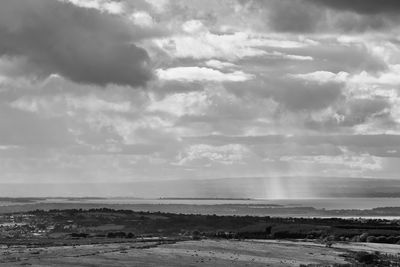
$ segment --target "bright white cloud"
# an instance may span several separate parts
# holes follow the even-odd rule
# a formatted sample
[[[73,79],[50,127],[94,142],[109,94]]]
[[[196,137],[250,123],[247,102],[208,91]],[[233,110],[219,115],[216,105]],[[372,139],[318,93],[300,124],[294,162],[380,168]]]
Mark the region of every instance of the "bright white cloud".
[[[154,42],[163,50],[173,57],[184,58],[207,59],[214,58],[234,60],[246,57],[262,56],[267,54],[265,51],[259,48],[257,40],[252,39],[252,37],[245,33],[224,34],[220,35],[215,34],[205,31],[207,32],[201,32],[194,35],[180,35],[168,38],[159,39]]]
[[[142,11],[140,11],[133,13],[130,17],[130,18],[133,22],[135,24],[142,27],[150,27],[154,25],[154,21],[152,17],[146,12]]]
[[[354,86],[377,85],[392,86],[396,86],[400,85],[400,64],[398,65],[390,65],[387,71],[382,72],[378,74],[372,74],[366,71],[361,72],[356,74],[350,74],[347,72],[343,72],[334,73],[327,71],[318,71],[310,73],[302,74],[295,74],[290,76],[306,80],[322,82],[349,82]]]
[[[206,30],[204,26],[201,21],[197,20],[189,20],[191,21],[186,21],[182,26],[182,30],[188,33],[192,34],[197,33],[201,31],[205,31]]]
[[[268,56],[272,56],[295,60],[313,60],[312,56],[294,55],[276,51],[277,48],[282,49],[299,48],[316,45],[317,42],[304,38],[297,38],[297,40],[288,40],[286,36],[281,36],[277,35],[273,36],[263,34],[244,31],[237,31],[233,33],[228,32],[226,33],[223,32],[218,34],[212,32],[199,20],[190,20],[185,22],[181,25],[183,33],[174,35],[170,37],[157,39],[155,42],[158,47],[169,54],[172,57],[202,59],[223,59],[232,61],[247,57]]]
[[[237,71],[228,73],[224,73],[220,71],[208,68],[202,67],[175,67],[177,68],[162,69],[158,69],[156,72],[159,79],[164,80],[190,81],[207,81],[224,82],[228,81],[235,82],[241,82],[253,79],[255,75],[245,73],[242,71]]]
[[[30,112],[40,112],[49,116],[56,115],[64,114],[64,112],[74,112],[78,110],[84,110],[90,112],[118,112],[125,113],[135,110],[129,101],[113,102],[98,98],[94,95],[90,95],[79,97],[68,95],[61,96],[60,94],[55,96],[43,97],[22,97],[10,103],[11,107]],[[57,110],[59,112],[53,112]]]
[[[144,0],[148,3],[153,7],[156,12],[163,12],[168,4],[169,4],[169,0]]]
[[[204,144],[199,144],[197,145],[193,145],[189,147],[182,153],[178,157],[178,165],[184,165],[188,164],[201,162],[206,165],[212,163],[217,163],[230,165],[235,163],[238,164],[242,163],[245,158],[249,156],[250,152],[245,146],[237,144],[232,144],[220,146],[212,146]]]
[[[123,2],[104,0],[57,0],[60,1],[69,2],[77,6],[85,8],[90,8],[99,10],[103,12],[107,12],[111,14],[122,14],[124,11],[124,6]]]
[[[208,60],[205,64],[209,67],[216,69],[224,69],[237,68],[238,66],[232,63],[228,62],[223,62],[218,60],[214,60],[214,59],[212,60]]]
[[[312,73],[300,74],[291,75],[289,76],[306,80],[320,82],[324,83],[331,82],[344,82],[348,79],[349,74],[345,72],[334,73],[327,71],[317,71]]]
[[[396,86],[400,85],[400,64],[396,65],[391,65],[388,71],[382,73],[377,75],[372,75],[365,71],[362,71],[360,74],[352,76],[351,81],[352,83],[359,84],[372,84],[383,85]]]

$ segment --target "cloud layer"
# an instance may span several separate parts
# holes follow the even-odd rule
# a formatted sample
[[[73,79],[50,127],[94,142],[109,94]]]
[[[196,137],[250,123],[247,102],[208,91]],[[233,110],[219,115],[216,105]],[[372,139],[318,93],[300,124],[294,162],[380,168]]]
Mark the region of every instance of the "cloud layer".
[[[319,5],[324,5],[328,7],[340,10],[349,11],[362,14],[379,14],[383,13],[390,14],[396,14],[400,9],[400,3],[395,0],[386,0],[381,2],[370,0],[339,0],[335,1],[323,0],[306,0],[314,4]]]
[[[395,14],[399,7],[398,1],[250,0],[176,0],[172,1],[128,0],[117,1],[107,0],[6,0],[0,2],[0,160],[0,182],[88,182],[123,182],[171,179],[198,179],[222,177],[290,176],[399,178],[400,167],[400,45],[398,19]]]

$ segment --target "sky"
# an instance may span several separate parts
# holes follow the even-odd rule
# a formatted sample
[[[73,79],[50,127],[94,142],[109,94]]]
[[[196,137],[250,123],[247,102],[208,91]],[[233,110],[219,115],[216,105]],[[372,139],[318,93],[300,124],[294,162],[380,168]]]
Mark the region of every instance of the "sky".
[[[400,10],[400,1],[392,0],[166,0],[0,0],[0,183],[115,183],[183,179],[208,179],[213,178],[302,176],[387,178],[400,179]]]

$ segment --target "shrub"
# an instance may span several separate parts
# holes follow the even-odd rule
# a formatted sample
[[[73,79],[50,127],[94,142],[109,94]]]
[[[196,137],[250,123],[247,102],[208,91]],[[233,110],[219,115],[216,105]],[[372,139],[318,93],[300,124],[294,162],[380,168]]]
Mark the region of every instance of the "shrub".
[[[295,232],[285,231],[278,231],[274,233],[273,234],[273,238],[280,239],[286,239],[284,238],[292,239],[305,238],[307,235],[304,233]]]
[[[113,232],[109,232],[107,235],[107,238],[115,238],[116,236]]]
[[[196,230],[192,232],[192,236],[193,240],[200,240],[201,238],[201,236],[200,231]]]
[[[88,234],[84,233],[71,233],[71,235],[70,233],[71,237],[76,238],[84,238],[88,237]]]
[[[388,241],[387,237],[383,236],[379,236],[376,238],[376,242],[379,243],[387,243]]]
[[[361,251],[356,253],[355,258],[358,262],[365,264],[371,264],[375,262],[377,258],[377,255],[366,252]]]
[[[389,236],[388,238],[387,236],[387,243],[394,244],[396,244],[398,240],[397,237],[393,236]]]
[[[364,233],[359,236],[359,241],[362,242],[366,242],[366,241],[368,237],[368,233]]]

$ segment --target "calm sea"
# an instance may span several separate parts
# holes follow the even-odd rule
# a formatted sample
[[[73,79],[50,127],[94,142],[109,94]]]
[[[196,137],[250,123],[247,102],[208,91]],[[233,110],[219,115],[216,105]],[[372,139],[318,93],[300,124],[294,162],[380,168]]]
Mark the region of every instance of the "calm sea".
[[[313,207],[319,209],[371,209],[379,207],[400,207],[400,198],[334,198],[312,199],[242,199],[165,199],[144,199],[122,198],[109,198],[105,199],[56,199],[49,199],[45,202],[58,203],[85,203],[108,204],[152,204],[156,205],[163,204],[177,204],[200,205],[240,204],[273,205],[277,205],[297,207]]]
[[[116,209],[127,209],[138,211],[181,213],[204,214],[231,215],[278,216],[284,217],[288,216],[299,217],[320,217],[325,216],[306,209],[291,209],[275,212],[273,208],[277,205],[288,208],[305,207],[312,207],[318,209],[334,210],[338,209],[353,210],[358,210],[371,209],[381,207],[400,207],[400,198],[344,198],[304,199],[217,199],[145,199],[123,198],[106,198],[102,199],[94,198],[77,199],[50,198],[34,202],[27,203],[17,202],[0,202],[0,212],[6,212],[25,211],[39,209],[54,209],[81,208],[85,209],[106,207]],[[400,216],[379,216],[380,218],[391,219],[400,219]],[[359,217],[354,212],[354,216],[350,213],[347,217]],[[365,214],[365,218],[370,217]]]

